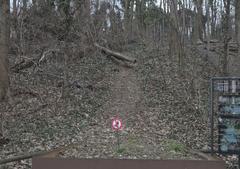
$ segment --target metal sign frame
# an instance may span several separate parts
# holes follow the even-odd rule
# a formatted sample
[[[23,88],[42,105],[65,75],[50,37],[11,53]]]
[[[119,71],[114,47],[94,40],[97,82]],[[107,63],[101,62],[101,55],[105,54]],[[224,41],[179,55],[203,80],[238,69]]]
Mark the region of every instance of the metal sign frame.
[[[215,82],[222,81],[224,81],[222,86],[217,86],[217,92],[222,94],[227,93],[226,96],[226,98],[240,96],[240,91],[237,91],[237,89],[240,90],[240,88],[237,88],[237,81],[240,82],[240,77],[214,77],[210,79],[210,122],[210,142],[211,154],[213,155],[214,152],[217,152],[221,154],[230,155],[236,154],[240,156],[240,150],[234,150],[230,151],[228,148],[227,151],[221,151],[220,144],[221,143],[220,136],[220,124],[218,127],[218,142],[219,146],[218,147],[218,151],[215,151],[214,148],[214,118],[216,114],[215,115],[214,106],[214,98],[216,89],[215,86]],[[238,118],[240,121],[240,114],[239,116],[235,116],[229,117],[233,114],[229,113],[232,114],[225,117],[220,117],[224,119],[224,120],[229,119],[237,120]],[[235,83],[235,88],[232,87],[234,86],[233,84]],[[218,107],[220,107],[220,104],[218,104]],[[228,84],[225,86],[223,85]]]

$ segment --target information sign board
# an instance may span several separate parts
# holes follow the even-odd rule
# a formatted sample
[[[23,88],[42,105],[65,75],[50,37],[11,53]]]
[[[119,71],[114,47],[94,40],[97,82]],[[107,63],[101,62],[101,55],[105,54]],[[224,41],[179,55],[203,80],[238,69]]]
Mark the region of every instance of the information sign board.
[[[214,143],[215,133],[214,135],[216,129],[218,132],[217,138],[218,142],[217,141],[218,152],[222,154],[235,154],[240,155],[240,77],[218,77],[211,79],[211,117],[210,116],[211,122],[211,152],[213,153],[214,148],[216,144]],[[217,118],[217,125],[214,125],[215,118]],[[217,110],[215,111],[214,107],[217,107]],[[214,127],[217,126],[217,128]]]

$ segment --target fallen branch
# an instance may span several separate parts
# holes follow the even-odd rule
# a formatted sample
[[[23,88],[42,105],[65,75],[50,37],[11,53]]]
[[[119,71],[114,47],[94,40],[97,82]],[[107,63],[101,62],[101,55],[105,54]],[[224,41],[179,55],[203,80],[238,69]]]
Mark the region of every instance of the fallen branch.
[[[33,66],[35,63],[33,60],[29,60],[27,61],[23,60],[21,61],[12,67],[11,68],[12,71],[16,73],[18,73],[22,70],[27,69]]]
[[[95,47],[99,48],[99,49],[107,54],[112,56],[120,60],[126,61],[134,63],[136,63],[136,59],[130,57],[117,52],[111,50],[101,46],[99,44],[95,43],[95,45],[94,43]]]
[[[206,160],[213,161],[217,161],[220,159],[214,156],[211,156],[205,153],[195,150],[190,149],[189,152],[194,155],[196,155]]]
[[[41,63],[49,53],[55,52],[59,52],[61,50],[59,49],[50,49],[44,52],[43,53],[41,57],[38,62],[39,63]]]
[[[133,68],[133,65],[126,62],[118,59],[112,56],[109,56],[111,60],[115,63],[124,67],[131,68]]]
[[[29,159],[35,157],[48,158],[52,158],[56,157],[60,154],[67,150],[68,149],[76,146],[80,144],[77,143],[73,144],[71,144],[66,146],[62,146],[58,148],[48,151],[43,151],[30,153],[14,157],[6,159],[0,160],[0,165],[5,164],[12,162],[24,160]]]

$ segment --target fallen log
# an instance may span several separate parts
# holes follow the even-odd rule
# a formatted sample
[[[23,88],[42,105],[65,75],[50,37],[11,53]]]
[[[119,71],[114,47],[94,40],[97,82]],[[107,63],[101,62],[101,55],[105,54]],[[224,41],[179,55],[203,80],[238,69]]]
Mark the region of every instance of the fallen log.
[[[211,156],[207,154],[197,150],[190,149],[189,152],[194,155],[199,156],[199,157],[204,159],[207,160],[212,161],[216,161],[221,160],[219,158],[215,156]]]
[[[124,67],[129,68],[133,68],[134,66],[134,65],[125,61],[120,60],[112,56],[109,56],[110,59],[115,63]]]
[[[22,61],[18,63],[12,67],[10,68],[13,72],[18,73],[22,70],[27,69],[33,66],[34,64],[35,66],[35,64],[34,60],[30,60],[26,61],[27,60],[22,60]]]
[[[71,144],[66,146],[62,146],[52,150],[48,151],[44,151],[29,153],[22,155],[16,156],[11,158],[0,160],[0,165],[9,163],[28,159],[35,157],[48,158],[55,158],[60,154],[67,150],[67,149],[80,145],[77,143],[73,143]]]
[[[136,59],[130,57],[122,54],[118,52],[116,52],[101,46],[99,44],[95,43],[95,45],[94,43],[95,47],[99,48],[99,49],[107,54],[112,56],[120,60],[124,61],[133,62],[131,63],[136,63]]]

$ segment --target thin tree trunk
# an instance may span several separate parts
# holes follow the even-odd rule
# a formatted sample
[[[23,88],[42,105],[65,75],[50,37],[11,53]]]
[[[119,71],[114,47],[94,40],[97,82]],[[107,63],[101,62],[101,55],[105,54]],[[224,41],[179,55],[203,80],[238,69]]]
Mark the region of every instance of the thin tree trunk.
[[[18,0],[13,0],[12,7],[13,5],[13,12],[14,18],[17,14],[17,3],[16,5],[17,1]]]
[[[23,12],[26,12],[27,8],[27,0],[23,0],[22,3],[23,1]]]
[[[212,0],[211,3],[210,8],[211,6],[211,37],[214,38],[216,37],[216,19],[217,15],[216,4],[216,0]]]
[[[130,11],[129,9],[130,15],[129,13],[130,19],[130,24],[129,22],[130,26],[130,38],[132,41],[133,37],[133,17],[134,13],[133,15],[134,11],[134,0],[132,0],[130,6]]]
[[[206,11],[207,23],[206,32],[207,46],[207,54],[206,59],[208,59],[209,50],[210,46],[209,47],[210,43],[210,37],[209,22],[209,0],[205,0]]]
[[[124,19],[124,24],[125,22],[124,26],[126,31],[128,31],[129,25],[129,19],[130,17],[129,12],[130,0],[126,0],[125,3],[124,10],[125,8]]]
[[[9,25],[10,15],[10,7],[9,0],[0,0],[0,31],[1,29],[0,34],[0,101],[3,101],[1,100],[6,99],[6,96],[9,96],[9,85],[8,66],[8,51],[9,43],[10,29]],[[4,116],[3,112],[0,112],[1,117],[0,122],[0,133],[4,138]]]
[[[182,11],[183,11],[182,14],[182,19],[183,17],[182,24],[182,44],[185,44],[185,40],[186,30],[186,22],[185,9],[186,9],[185,6],[185,0],[183,0]]]
[[[85,16],[86,18],[90,18],[91,12],[91,0],[85,0],[84,3],[84,10]],[[70,0],[69,3],[70,4]],[[69,5],[69,6],[70,6],[71,5]]]
[[[230,13],[230,4],[231,0],[224,0],[224,8],[225,8],[224,23],[223,28],[224,32],[223,30],[224,36],[224,54],[222,60],[221,67],[222,65],[222,75],[225,76],[228,74],[228,60],[229,48],[228,44],[230,39],[229,33],[229,29]]]
[[[169,52],[170,56],[176,54],[178,58],[178,60],[180,71],[183,67],[183,55],[184,51],[182,42],[181,41],[182,38],[180,33],[179,30],[179,24],[180,26],[177,16],[177,0],[173,0],[169,2],[170,4],[170,22],[171,28],[169,32],[170,41],[169,42]]]
[[[198,27],[199,33],[198,31],[199,35],[199,39],[202,40],[203,40],[203,21],[202,23],[203,19],[203,10],[202,6],[203,4],[203,0],[198,0],[197,11],[198,11],[197,16],[198,14],[198,25],[199,29]]]
[[[36,5],[36,0],[32,0],[32,4],[35,5]]]
[[[196,7],[194,7],[194,12],[193,23],[193,27],[192,36],[193,42],[196,46],[197,40],[198,42],[199,37],[198,34],[199,36],[199,32],[198,28],[199,30],[198,24],[198,20],[196,12],[197,12]]]
[[[240,75],[239,74],[240,72],[239,68],[240,64],[240,2],[239,0],[235,0],[235,25],[236,37],[238,48],[238,52],[237,50],[238,54],[234,57],[233,61],[234,63],[234,76]]]
[[[240,47],[240,2],[239,0],[235,0],[235,18],[236,32],[237,37],[236,35],[237,38],[238,48],[239,49]],[[240,57],[239,53],[240,55],[240,50],[238,50],[238,56]]]
[[[196,0],[194,1],[195,5],[195,7],[196,11],[195,9],[196,15],[195,19],[194,23],[195,21],[194,32],[195,30],[194,34],[195,36],[194,35],[194,40],[195,42],[199,40],[199,39],[202,40],[204,39],[202,38],[203,32],[203,22],[202,24],[203,16],[203,10],[202,8],[203,0]]]
[[[8,54],[9,40],[10,32],[9,21],[10,9],[9,0],[0,0],[0,31],[1,29],[0,34],[0,100],[4,99],[8,91],[9,84],[8,69]]]

